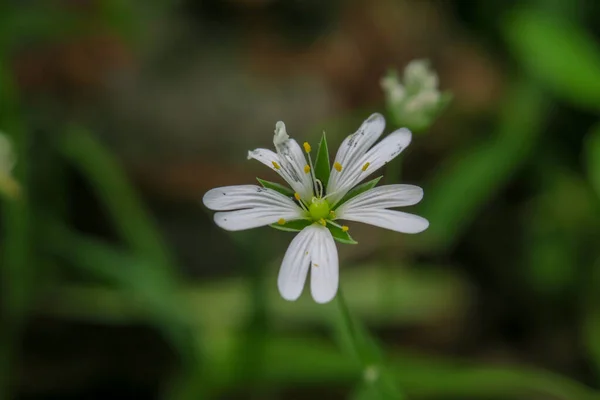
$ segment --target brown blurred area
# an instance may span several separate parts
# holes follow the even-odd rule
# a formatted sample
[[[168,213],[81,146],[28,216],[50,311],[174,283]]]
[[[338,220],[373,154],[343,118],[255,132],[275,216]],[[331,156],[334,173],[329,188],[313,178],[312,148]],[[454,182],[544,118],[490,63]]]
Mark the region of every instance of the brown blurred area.
[[[248,149],[271,147],[274,124],[281,119],[296,140],[316,143],[325,129],[332,150],[371,113],[385,110],[384,95],[378,82],[388,69],[402,70],[412,59],[427,58],[439,75],[441,89],[453,92],[453,102],[425,136],[416,135],[403,160],[403,181],[417,185],[440,169],[443,160],[468,144],[490,136],[490,117],[496,115],[514,68],[495,36],[476,24],[466,1],[393,0],[313,1],[257,0],[147,2],[123,2],[112,20],[102,0],[56,2],[76,23],[75,33],[21,40],[12,52],[10,66],[33,131],[41,137],[64,134],[64,127],[73,122],[92,127],[94,135],[110,149],[143,199],[168,246],[172,248],[186,284],[210,285],[239,275],[246,256],[224,232],[215,228],[200,201],[204,192],[218,186],[254,183],[256,176],[275,181],[279,179],[259,163],[245,159]],[[438,310],[409,326],[388,326],[376,320],[378,337],[385,343],[427,353],[469,357],[473,360],[537,364],[586,379],[590,376],[588,363],[577,349],[581,344],[564,321],[540,340],[537,332],[527,334],[527,319],[536,304],[519,309],[526,287],[513,290],[503,260],[519,251],[511,247],[522,232],[505,222],[514,219],[514,198],[523,201],[527,192],[519,175],[498,198],[486,205],[487,217],[477,224],[466,239],[443,255],[416,250],[414,259],[425,264],[455,265],[447,314]],[[37,316],[28,324],[23,337],[18,399],[155,399],[166,375],[180,368],[175,349],[156,329],[138,321],[66,321],[46,315],[45,310],[62,307],[49,290]],[[80,174],[67,168],[69,217],[78,230],[114,242],[116,235],[91,186]],[[400,234],[392,240],[385,232],[365,225],[351,228],[361,247],[346,246],[340,252],[341,262],[372,262],[384,251],[388,259],[403,259],[408,240]],[[311,389],[292,389],[283,398],[345,398],[345,389],[332,386],[314,394]],[[292,236],[269,232],[262,243],[273,250],[272,258],[282,254]],[[496,239],[501,251],[481,239],[487,234]],[[228,398],[250,398],[238,387]],[[88,283],[84,277],[66,275],[66,281]],[[489,259],[497,260],[482,271],[475,267]],[[490,13],[503,8],[502,2],[494,2]],[[32,146],[44,146],[44,139]]]

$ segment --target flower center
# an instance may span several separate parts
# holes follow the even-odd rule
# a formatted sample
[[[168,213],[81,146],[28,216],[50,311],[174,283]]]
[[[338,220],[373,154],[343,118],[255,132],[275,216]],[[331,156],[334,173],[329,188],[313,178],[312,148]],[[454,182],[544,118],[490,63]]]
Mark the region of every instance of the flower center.
[[[317,220],[323,219],[328,217],[330,213],[330,206],[326,200],[313,197],[310,205],[309,206],[309,212],[312,219]]]

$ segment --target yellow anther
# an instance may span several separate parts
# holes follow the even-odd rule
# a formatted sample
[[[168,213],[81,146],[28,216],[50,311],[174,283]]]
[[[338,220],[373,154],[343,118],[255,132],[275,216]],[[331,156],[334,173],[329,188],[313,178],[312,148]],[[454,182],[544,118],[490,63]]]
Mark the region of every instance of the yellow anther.
[[[281,168],[279,164],[275,161],[272,161],[273,167],[278,170]]]
[[[304,142],[303,145],[304,149],[306,153],[310,153],[311,151],[311,147],[309,143],[308,142]]]
[[[341,172],[343,167],[342,166],[339,162],[335,162],[334,165],[334,169],[335,169],[339,172]]]
[[[344,226],[341,227],[341,228],[343,232],[347,232],[349,229],[349,227],[344,225]]]
[[[294,198],[298,201],[300,201],[301,197],[299,194],[300,193],[295,192],[297,193],[294,193]]]
[[[319,267],[319,265],[315,263],[313,263],[314,268],[315,267]]]
[[[320,220],[318,221],[321,225],[326,226],[326,222],[325,219],[321,218],[322,219],[318,219]]]
[[[367,162],[363,165],[362,170],[362,171],[366,171],[370,164],[371,163]]]
[[[306,166],[305,164],[304,171],[307,175],[309,173],[311,168],[310,167],[308,164]]]
[[[331,209],[330,213],[329,213],[332,218],[335,218],[336,216],[335,212],[332,210]]]
[[[286,221],[284,220],[286,219],[281,218],[278,220],[278,224],[280,225],[284,225]]]

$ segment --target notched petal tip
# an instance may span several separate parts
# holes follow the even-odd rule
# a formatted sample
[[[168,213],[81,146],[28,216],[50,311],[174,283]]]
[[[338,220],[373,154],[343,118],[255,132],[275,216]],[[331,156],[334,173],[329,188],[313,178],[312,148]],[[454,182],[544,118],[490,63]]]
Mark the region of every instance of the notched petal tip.
[[[290,290],[286,287],[283,285],[278,285],[278,289],[281,297],[285,300],[290,302],[297,301],[301,295],[302,291],[299,292]]]
[[[411,130],[405,127],[401,127],[403,128],[400,128],[391,133],[392,136],[394,134],[401,135],[406,138],[407,136],[409,143],[412,138],[412,134]]]
[[[335,297],[337,293],[337,289],[336,287],[335,291],[325,292],[316,292],[311,290],[311,294],[313,298],[314,301],[319,304],[325,304],[331,302]]]
[[[220,188],[215,188],[208,191],[204,194],[202,198],[202,202],[204,206],[211,210],[215,210],[218,208],[217,205],[217,199],[219,198],[218,193],[223,190]]]
[[[374,122],[376,121],[385,123],[385,119],[381,113],[377,113],[377,112],[372,114],[367,118],[366,122]]]
[[[428,220],[425,218],[418,216],[413,216],[418,218],[418,222],[414,224],[413,229],[405,231],[404,233],[411,234],[417,234],[427,230],[430,224]]]
[[[214,214],[213,219],[216,225],[221,228],[228,231],[234,231],[243,230],[241,229],[236,229],[236,226],[231,224],[228,220],[226,215],[230,213],[228,212],[218,212]]]

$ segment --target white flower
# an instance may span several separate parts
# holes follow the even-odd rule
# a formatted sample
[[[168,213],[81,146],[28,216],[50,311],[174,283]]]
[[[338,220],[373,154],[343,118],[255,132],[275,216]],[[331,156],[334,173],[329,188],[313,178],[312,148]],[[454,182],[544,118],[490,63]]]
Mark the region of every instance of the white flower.
[[[338,256],[334,238],[344,242],[343,235],[347,235],[348,227],[337,222],[341,220],[361,222],[403,233],[419,233],[429,226],[428,220],[418,216],[389,209],[417,204],[423,197],[423,190],[417,186],[397,184],[371,188],[348,199],[343,197],[354,187],[405,149],[411,141],[411,132],[405,128],[395,131],[378,143],[374,145],[383,132],[385,124],[384,118],[379,114],[372,114],[358,130],[343,141],[337,154],[326,187],[316,178],[309,143],[304,143],[304,152],[298,143],[287,135],[283,122],[277,122],[274,139],[276,152],[266,149],[257,149],[249,152],[247,157],[258,160],[279,174],[294,189],[288,196],[275,188],[252,185],[231,186],[212,189],[204,195],[203,202],[210,209],[218,211],[214,216],[215,223],[223,229],[237,231],[268,225],[290,227],[291,220],[295,225],[288,230],[300,230],[285,253],[278,277],[278,286],[281,296],[287,300],[295,300],[301,295],[309,268],[311,272],[311,293],[317,303],[326,303],[334,298],[338,288]]]
[[[438,88],[439,81],[436,72],[431,69],[427,60],[413,60],[405,67],[402,82],[395,71],[391,71],[381,79],[380,84],[386,95],[387,106],[399,125],[408,126],[412,129],[418,131],[423,130],[433,123],[437,116],[450,99],[450,93],[441,93]]]

